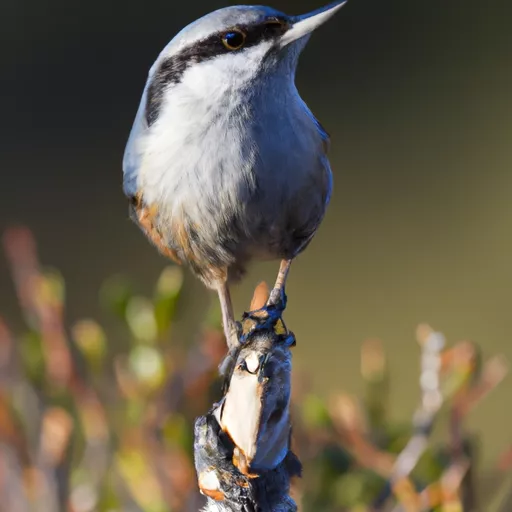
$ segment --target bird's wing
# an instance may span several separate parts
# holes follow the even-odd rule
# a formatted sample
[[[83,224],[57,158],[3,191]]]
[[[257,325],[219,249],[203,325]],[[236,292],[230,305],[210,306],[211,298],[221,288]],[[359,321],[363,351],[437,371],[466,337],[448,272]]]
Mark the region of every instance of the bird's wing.
[[[304,251],[311,242],[324,218],[327,208],[329,204],[332,192],[332,174],[329,162],[325,154],[323,157],[323,177],[324,207],[318,212],[318,216],[310,222],[306,227],[302,227],[295,232],[294,231],[294,236],[297,242],[297,247],[294,253],[294,257]]]
[[[320,172],[317,176],[319,176],[321,181],[320,184],[323,196],[324,207],[318,210],[318,217],[309,222],[307,226],[299,228],[294,235],[298,242],[297,248],[295,252],[295,256],[305,250],[315,236],[316,232],[324,217],[331,198],[333,185],[333,179],[331,166],[329,161],[328,154],[330,147],[330,136],[323,126],[310,110],[306,109],[314,122],[317,128],[321,143],[320,162],[319,168]]]

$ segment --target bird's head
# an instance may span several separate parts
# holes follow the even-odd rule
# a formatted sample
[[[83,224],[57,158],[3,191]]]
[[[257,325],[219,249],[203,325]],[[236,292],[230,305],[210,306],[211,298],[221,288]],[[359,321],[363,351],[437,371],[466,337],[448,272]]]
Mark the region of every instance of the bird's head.
[[[256,82],[274,76],[293,79],[299,56],[313,31],[330,19],[344,4],[347,0],[338,0],[332,4],[305,15],[290,16],[268,7],[260,6],[232,6],[215,11],[203,17],[184,28],[163,50],[151,69],[147,85],[146,116],[149,126],[156,120],[167,93],[182,82],[192,87],[197,87],[206,94],[218,84],[228,84],[233,88],[249,88]]]

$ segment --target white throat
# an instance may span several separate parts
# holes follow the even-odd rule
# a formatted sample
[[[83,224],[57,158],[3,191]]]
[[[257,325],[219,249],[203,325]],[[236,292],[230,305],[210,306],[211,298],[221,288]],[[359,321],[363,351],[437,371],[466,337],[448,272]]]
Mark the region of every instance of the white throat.
[[[290,103],[295,103],[298,97],[293,80],[287,73],[272,73],[267,76],[258,74],[262,56],[269,49],[262,46],[248,52],[229,55],[199,63],[186,70],[180,83],[169,87],[166,92],[158,119],[149,129],[142,142],[144,155],[138,184],[143,190],[147,201],[168,204],[172,210],[170,214],[175,216],[185,195],[204,193],[217,196],[220,204],[225,204],[228,209],[231,201],[243,201],[251,191],[250,175],[257,157],[253,130],[261,118],[271,122],[273,117]]]

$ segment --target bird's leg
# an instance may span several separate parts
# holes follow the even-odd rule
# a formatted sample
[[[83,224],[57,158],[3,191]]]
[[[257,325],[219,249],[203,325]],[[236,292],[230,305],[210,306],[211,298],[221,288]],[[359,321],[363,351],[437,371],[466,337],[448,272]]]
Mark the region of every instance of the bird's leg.
[[[284,258],[281,262],[277,278],[274,287],[271,292],[267,305],[282,307],[284,309],[286,302],[285,287],[288,274],[293,260],[292,259],[284,260]]]
[[[238,332],[238,328],[235,321],[233,307],[228,283],[224,281],[218,284],[217,290],[221,308],[223,327],[229,351],[239,345]]]
[[[256,310],[252,310],[244,314],[241,325],[240,343],[244,344],[255,331],[272,328],[277,335],[286,337],[292,344],[290,334],[281,317],[283,312],[286,307],[286,301],[285,288],[287,276],[293,259],[281,261],[278,275],[275,284],[265,305]],[[251,306],[256,305],[255,300]]]

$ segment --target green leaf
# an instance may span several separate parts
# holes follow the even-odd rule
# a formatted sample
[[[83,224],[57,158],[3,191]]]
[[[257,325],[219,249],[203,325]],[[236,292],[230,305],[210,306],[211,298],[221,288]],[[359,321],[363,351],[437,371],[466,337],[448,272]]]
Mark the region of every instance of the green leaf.
[[[131,350],[129,357],[129,365],[131,370],[141,385],[149,391],[155,390],[164,384],[166,377],[166,370],[162,354],[156,349],[152,347],[144,345],[140,345]]]
[[[126,309],[134,293],[132,283],[125,277],[121,275],[115,275],[105,281],[100,290],[100,302],[103,308],[120,318],[124,320],[126,315]]]
[[[101,326],[96,322],[92,320],[83,320],[78,322],[73,326],[72,331],[74,341],[93,371],[99,372],[102,368],[107,351],[107,342],[106,335]]]
[[[163,271],[157,283],[154,301],[154,312],[157,328],[158,335],[163,335],[170,327],[175,315],[176,305],[181,292],[184,278],[182,269],[174,266],[168,266]]]
[[[306,426],[310,428],[327,426],[331,425],[331,419],[326,405],[322,399],[316,395],[313,394],[309,394],[304,397],[302,405],[302,417]]]
[[[45,372],[45,362],[41,339],[39,333],[32,331],[28,331],[21,337],[18,345],[22,362],[24,367],[25,373],[32,382],[42,384],[44,380]]]
[[[133,297],[129,302],[126,311],[126,320],[133,335],[138,342],[149,343],[155,343],[158,335],[158,330],[153,303],[149,299],[142,297]]]

